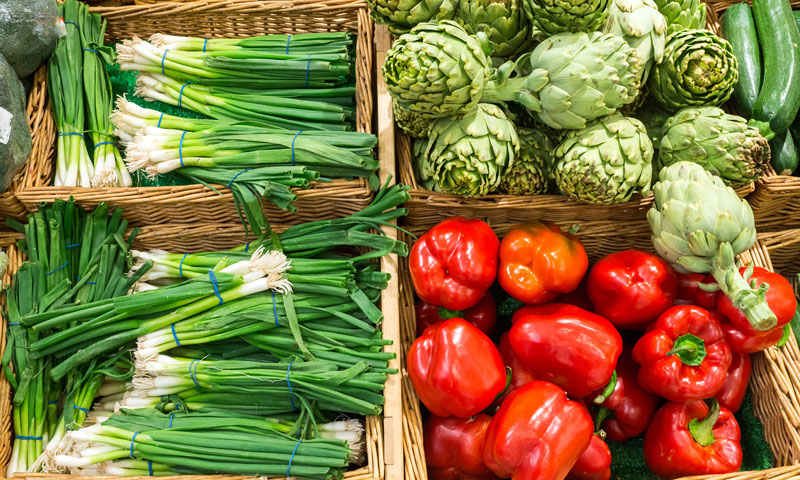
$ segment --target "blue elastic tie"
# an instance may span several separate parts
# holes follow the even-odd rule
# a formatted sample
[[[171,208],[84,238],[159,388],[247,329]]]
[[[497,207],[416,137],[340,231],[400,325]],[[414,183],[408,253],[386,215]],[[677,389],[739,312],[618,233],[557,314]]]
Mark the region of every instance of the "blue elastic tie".
[[[15,323],[10,323],[7,325],[12,326],[16,326],[21,325],[21,324],[17,322]]]
[[[57,136],[78,136],[83,137],[85,136],[81,133],[75,132],[59,132]]]
[[[208,39],[206,39],[208,38],[204,39],[203,50],[202,50],[204,54],[206,52],[207,42],[208,44]]]
[[[287,37],[286,51],[285,54],[288,55],[289,53],[290,43],[292,35],[290,33]]]
[[[168,428],[172,428],[173,421],[174,415],[174,413],[170,413],[169,422]]]
[[[73,405],[73,408],[78,410],[83,411],[83,412],[88,414],[89,412],[90,411],[86,408],[80,407],[76,405]]]
[[[158,128],[161,128],[161,123],[163,119],[164,115],[163,111],[160,115],[157,125]]]
[[[190,84],[187,82],[181,86],[179,93],[178,102],[178,107],[181,108],[182,108],[182,101],[183,91],[186,86]]]
[[[54,401],[48,401],[48,404],[56,404],[60,403],[60,402],[56,400]]]
[[[134,443],[136,436],[141,432],[134,432],[131,442],[130,447],[130,458],[134,459],[135,458],[133,453],[134,449]]]
[[[237,177],[243,173],[252,169],[253,168],[248,168],[239,172],[233,177],[229,183],[228,188],[230,189],[234,181]],[[245,251],[246,253],[246,250]]]
[[[275,322],[276,326],[280,327],[277,311],[275,295],[275,291],[273,289],[272,294],[272,303]],[[287,382],[288,380],[288,375],[287,377]]]
[[[291,143],[292,164],[294,167],[295,163],[295,141],[298,135],[304,132],[303,131],[302,129],[295,134]]]
[[[178,339],[175,329],[175,323],[171,324],[171,328],[172,334],[176,344],[176,346],[181,346],[181,345]]]
[[[94,281],[96,282],[91,282],[88,281],[84,283],[87,284],[95,284],[98,282]],[[82,279],[78,276],[76,276],[78,282],[82,281],[80,280]]]
[[[294,448],[290,458],[286,473],[286,477],[289,478],[290,476],[290,471],[292,462],[296,452],[298,448],[302,441],[302,439],[297,442],[297,443]]]
[[[293,402],[293,391],[291,385],[289,375],[290,377],[290,370],[293,363],[293,361],[287,366],[286,381],[289,389],[290,395],[290,400],[292,407],[296,410],[297,408]]]
[[[153,474],[152,461],[148,461],[148,466],[149,476],[153,476]]]
[[[70,21],[64,21],[65,25],[67,24],[71,24],[75,26],[77,28],[79,28],[79,25],[77,23]]]
[[[106,142],[101,142],[99,143],[94,146],[96,148],[102,145],[108,144],[116,146],[116,143],[112,141],[104,141]]]
[[[306,78],[305,87],[308,88],[309,80],[310,60],[311,62],[310,55],[309,53],[308,57],[306,74]]]
[[[82,51],[87,51],[92,52],[96,54],[99,54],[99,52],[95,50],[86,48],[83,48]]]
[[[68,245],[64,248],[70,248],[74,247],[79,246],[82,244],[80,243],[76,243],[74,244]]]
[[[25,440],[43,440],[43,437],[25,436],[16,436],[16,439]]]
[[[202,360],[196,359],[190,363],[190,376],[194,384],[199,388],[200,388],[200,386],[197,381],[196,376],[196,365]]]
[[[68,265],[68,261],[66,261],[63,265],[47,273],[46,276],[48,276],[53,273],[54,273],[59,270],[62,269]]]
[[[244,251],[246,252],[244,253],[247,253],[251,242],[247,242],[246,246]]]
[[[221,305],[224,303],[220,293],[217,281],[214,274],[213,270],[209,270],[209,272],[208,273],[214,288],[215,294],[219,300],[219,304],[217,305]]]
[[[184,254],[179,265],[179,275],[182,276],[183,276],[182,271],[182,265],[185,259],[189,254],[187,253],[185,254]]]
[[[182,145],[184,140],[184,136],[189,132],[185,131],[181,135],[180,139],[179,148],[179,156],[181,167],[184,167],[182,155]]]
[[[166,49],[162,57],[161,65],[162,71],[162,75],[166,75],[165,72],[165,68],[164,64],[166,57],[167,53],[169,50],[170,49]]]

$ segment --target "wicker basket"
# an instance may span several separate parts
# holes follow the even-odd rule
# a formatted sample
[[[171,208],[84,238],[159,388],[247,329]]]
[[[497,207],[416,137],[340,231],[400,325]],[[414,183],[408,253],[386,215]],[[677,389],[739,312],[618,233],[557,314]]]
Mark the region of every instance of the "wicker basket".
[[[773,270],[783,275],[794,279],[800,271],[800,228],[794,229],[789,229],[778,232],[767,232],[759,234],[759,241],[767,249]]]
[[[783,175],[778,175],[770,166],[765,173],[755,184],[755,191],[747,198],[755,214],[757,227],[761,230],[778,230],[786,228],[800,227],[800,177]],[[722,1],[707,1],[707,22],[709,29],[720,35],[721,27],[720,19],[723,13],[733,2],[726,0]],[[800,8],[800,0],[789,0],[794,10]]]
[[[175,252],[194,252],[230,248],[245,243],[245,232],[240,222],[231,224],[169,225],[144,227],[136,238],[134,246],[138,249],[165,249]],[[360,468],[347,472],[344,478],[348,480],[380,480],[384,478],[385,466],[384,425],[390,425],[384,416],[366,416],[366,447],[367,464]],[[13,434],[11,410],[11,388],[4,375],[0,377],[0,467],[4,473],[11,454]],[[396,294],[384,294],[381,301],[384,314],[383,326],[385,338],[393,340],[399,349],[399,340],[396,333],[399,320]],[[9,267],[3,279],[4,284],[10,284],[11,274],[23,263],[24,257],[16,245],[7,246],[20,237],[20,235],[0,235],[0,247],[8,247]],[[164,478],[195,480],[252,479],[252,476],[195,475]],[[15,478],[45,479],[76,478],[65,474],[23,474],[16,474]],[[387,382],[385,411],[388,412],[390,402],[390,382],[398,385],[395,394],[399,411],[399,379],[393,374]],[[5,335],[7,328],[4,314],[0,323],[0,349],[4,350],[6,343]],[[397,277],[396,262],[383,262],[383,270]],[[4,294],[0,298],[0,304],[4,305],[5,299]],[[120,479],[124,477],[102,477]]]
[[[236,37],[267,34],[286,34],[333,31],[347,31],[357,34],[356,91],[357,129],[363,132],[372,132],[373,97],[372,90],[373,26],[366,4],[358,0],[332,0],[325,2],[309,0],[256,2],[249,0],[205,0],[182,3],[113,7],[97,7],[90,10],[107,18],[106,41],[116,41],[137,35],[145,38],[157,32],[179,35],[205,37]],[[34,210],[41,202],[73,196],[79,203],[92,207],[102,201],[125,208],[126,217],[135,225],[206,222],[231,223],[239,221],[232,193],[222,186],[217,187],[220,193],[202,185],[126,188],[75,188],[50,186],[52,182],[56,140],[56,129],[45,92],[45,76],[39,75],[30,102],[34,118],[41,119],[34,130],[34,151],[22,179],[22,185],[14,191],[17,197],[28,210]],[[364,179],[347,181],[339,179],[329,183],[316,183],[309,190],[296,190],[298,211],[294,214],[281,210],[268,202],[264,202],[264,210],[271,223],[295,223],[348,215],[359,211],[371,202],[373,193]]]
[[[754,413],[763,424],[765,436],[780,467],[771,470],[754,472],[739,472],[734,474],[683,478],[682,480],[724,480],[796,479],[800,478],[800,401],[800,350],[793,336],[788,344],[780,350],[772,349],[753,356],[753,367],[750,387],[753,397]],[[607,253],[628,248],[638,248],[652,251],[648,226],[642,222],[616,222],[598,221],[583,224],[578,234],[591,260],[595,260]],[[427,480],[420,405],[406,372],[403,358],[403,373],[404,449],[406,460],[406,479]],[[416,336],[414,305],[414,293],[408,269],[408,263],[404,261],[400,266],[400,321],[403,352],[407,351]],[[765,266],[770,266],[769,255],[765,246],[760,243],[740,257],[745,262]],[[492,227],[500,234],[506,233],[514,224],[496,224]],[[559,222],[563,229],[572,222]]]

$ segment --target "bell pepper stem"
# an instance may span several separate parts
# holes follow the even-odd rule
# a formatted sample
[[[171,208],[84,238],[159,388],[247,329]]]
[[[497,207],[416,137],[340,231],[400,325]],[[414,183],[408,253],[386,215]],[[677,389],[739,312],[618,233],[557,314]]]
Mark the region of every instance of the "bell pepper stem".
[[[776,345],[777,348],[783,347],[788,341],[790,336],[792,332],[792,328],[790,324],[786,324],[783,330],[783,333],[781,338]]]
[[[713,431],[714,426],[718,419],[720,410],[718,401],[714,398],[712,398],[708,415],[703,420],[691,419],[688,425],[688,429],[694,440],[702,446],[711,446],[715,441],[715,437]]]
[[[465,310],[449,310],[444,307],[440,307],[438,311],[439,315],[442,320],[448,320],[454,318],[460,318],[464,320]]]
[[[595,416],[595,420],[594,427],[595,433],[598,433],[602,431],[601,428],[602,424],[605,420],[614,416],[614,411],[605,407],[600,407],[597,412]]]
[[[768,284],[763,284],[757,289],[753,289],[742,276],[734,263],[735,257],[731,243],[721,243],[717,254],[711,258],[711,273],[721,289],[734,305],[742,311],[755,329],[763,331],[776,327],[777,319],[767,304],[765,295],[768,288]]]
[[[676,339],[671,350],[665,356],[677,355],[685,365],[696,366],[701,365],[707,354],[704,341],[700,338],[691,334],[684,334]]]
[[[611,379],[601,394],[596,397],[593,401],[597,404],[602,404],[608,397],[612,395],[616,387],[617,381],[617,373],[615,369],[612,373]]]
[[[505,388],[496,396],[496,399],[499,399],[503,397],[507,392],[511,384],[512,376],[512,369],[507,366],[505,367],[506,371],[506,376],[507,376]]]

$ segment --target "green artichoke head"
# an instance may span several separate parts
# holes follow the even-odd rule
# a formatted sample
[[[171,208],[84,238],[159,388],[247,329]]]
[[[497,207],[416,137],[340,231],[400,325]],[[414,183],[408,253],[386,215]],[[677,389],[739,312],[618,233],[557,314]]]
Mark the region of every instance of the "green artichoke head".
[[[658,10],[653,0],[612,0],[609,10],[609,16],[602,31],[622,37],[637,53],[644,66],[642,73],[642,82],[647,79],[651,65],[662,61],[666,44],[667,26],[666,19]]]
[[[650,75],[648,86],[652,96],[665,109],[673,113],[683,108],[693,106],[718,106],[729,99],[738,80],[738,64],[730,43],[707,30],[681,30],[668,37],[663,62],[654,66]]]
[[[398,35],[405,33],[418,24],[426,22],[436,22],[453,19],[455,15],[457,0],[367,0],[372,17],[378,24],[386,24],[391,32]]]
[[[482,42],[486,35],[471,36],[459,25],[452,21],[444,21],[438,24],[424,23],[415,26],[410,33],[400,36],[389,51],[382,71],[388,90],[400,108],[431,118],[445,117],[466,113],[474,110],[484,92],[491,73],[491,66],[487,53],[492,50],[488,41]]]
[[[395,123],[399,128],[412,137],[417,138],[427,138],[429,129],[432,122],[432,120],[423,116],[403,109],[398,106],[396,101],[392,102]]]
[[[425,151],[417,156],[418,175],[423,184],[434,190],[470,197],[484,195],[497,189],[504,174],[514,163],[519,151],[519,140],[515,127],[507,118],[500,107],[490,104],[479,104],[476,110],[455,118],[445,118],[436,120],[431,127]]]
[[[551,189],[550,171],[552,167],[554,143],[544,131],[525,128],[517,128],[520,145],[519,152],[511,168],[507,169],[501,180],[499,190],[504,193],[514,195],[535,195],[548,193]]]
[[[566,138],[555,150],[555,161],[554,176],[556,184],[561,192],[584,202],[594,204],[612,204],[628,201],[635,192],[646,194],[651,189],[653,146],[642,123],[638,120],[616,113],[594,121],[582,129],[569,132]]]
[[[638,119],[643,123],[656,150],[660,149],[660,143],[663,136],[665,122],[673,115],[664,109],[656,102],[652,98],[648,98],[642,106],[637,110],[633,116]],[[658,173],[659,169],[654,169],[654,174]]]
[[[683,161],[690,161],[698,164],[727,183],[750,183],[758,178],[770,160],[770,149],[767,139],[762,136],[758,128],[748,125],[747,120],[736,115],[728,114],[718,107],[694,107],[682,109],[666,121],[664,127],[664,135],[660,143],[659,162],[661,166],[668,166]]]
[[[521,0],[460,0],[457,16],[458,21],[462,24],[468,33],[473,34],[483,31],[494,46],[493,56],[504,58],[509,57],[515,57],[528,49],[532,42],[533,35],[532,27],[522,9],[520,4]]]
[[[608,9],[610,0],[521,0],[524,11],[537,34],[537,39],[542,40],[547,37],[564,32],[593,32],[601,29],[608,16]]]
[[[680,30],[689,29],[703,29],[706,25],[706,4],[701,0],[654,0],[658,9],[664,16],[668,24],[667,34],[669,35]]]

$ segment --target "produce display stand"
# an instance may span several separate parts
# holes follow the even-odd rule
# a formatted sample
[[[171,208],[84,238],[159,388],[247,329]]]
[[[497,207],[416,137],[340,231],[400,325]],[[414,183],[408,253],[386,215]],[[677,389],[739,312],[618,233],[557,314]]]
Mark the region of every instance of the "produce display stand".
[[[203,0],[184,3],[169,3],[112,7],[97,7],[90,10],[107,20],[106,42],[114,42],[137,36],[145,39],[155,33],[211,38],[340,31],[356,33],[356,89],[357,131],[372,132],[373,101],[372,87],[373,63],[373,23],[369,16],[366,3],[359,0],[333,0],[325,2],[310,0],[255,2],[248,0]],[[28,102],[31,116],[36,123],[33,133],[34,151],[13,194],[31,212],[42,202],[74,197],[78,203],[91,207],[102,201],[125,208],[126,216],[133,225],[206,222],[233,223],[239,221],[232,192],[223,186],[216,186],[218,192],[202,185],[116,188],[51,187],[54,170],[57,131],[46,94],[45,75],[39,74]],[[299,223],[321,219],[345,216],[359,211],[371,202],[373,194],[366,179],[337,180],[327,183],[316,182],[307,190],[295,189],[297,213],[285,211],[265,201],[264,210],[269,220],[278,223]]]

